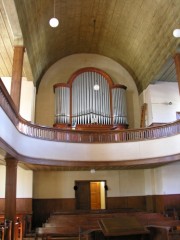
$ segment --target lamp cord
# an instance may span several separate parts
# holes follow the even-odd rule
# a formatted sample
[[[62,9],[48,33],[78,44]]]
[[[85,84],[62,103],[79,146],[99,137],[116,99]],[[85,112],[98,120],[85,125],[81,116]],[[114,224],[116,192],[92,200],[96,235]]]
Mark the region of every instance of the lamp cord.
[[[55,0],[54,1],[54,19],[55,17]]]

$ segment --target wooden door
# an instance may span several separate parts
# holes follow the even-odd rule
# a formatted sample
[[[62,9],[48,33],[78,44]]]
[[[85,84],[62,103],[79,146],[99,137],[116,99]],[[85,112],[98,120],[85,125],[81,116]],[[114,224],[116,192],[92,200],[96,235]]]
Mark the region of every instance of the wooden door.
[[[101,204],[100,189],[100,182],[91,182],[90,184],[91,200],[91,209],[101,209]]]
[[[76,186],[76,190],[75,194],[76,200],[76,209],[86,210],[90,210],[91,209],[90,206],[90,185],[89,181],[77,181],[75,182]]]

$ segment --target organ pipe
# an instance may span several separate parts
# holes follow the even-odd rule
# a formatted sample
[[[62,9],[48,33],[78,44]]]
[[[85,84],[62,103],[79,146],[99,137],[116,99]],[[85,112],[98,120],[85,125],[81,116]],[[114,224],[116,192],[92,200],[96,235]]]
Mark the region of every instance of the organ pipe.
[[[114,85],[111,79],[105,74],[100,70],[97,70],[93,68],[88,71],[81,71],[72,78],[71,78],[67,84],[54,84],[55,98],[55,124],[84,124],[116,125],[120,124],[123,125],[128,125],[127,116],[126,93],[126,87],[122,85]],[[94,90],[94,85],[99,84],[99,91]]]

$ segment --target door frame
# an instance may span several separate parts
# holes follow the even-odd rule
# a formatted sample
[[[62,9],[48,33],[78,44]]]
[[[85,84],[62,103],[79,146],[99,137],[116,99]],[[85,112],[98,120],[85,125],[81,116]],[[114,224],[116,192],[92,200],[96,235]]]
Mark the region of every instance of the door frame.
[[[108,191],[107,185],[107,181],[105,180],[101,180],[97,179],[99,180],[75,180],[74,190],[77,191],[78,191],[78,184],[79,182],[83,183],[81,182],[89,183],[89,190],[90,188],[90,183],[93,182],[104,182],[104,191],[105,205],[105,209],[107,209],[107,189]],[[77,210],[77,195],[75,192],[75,204]],[[89,210],[93,210],[91,208],[91,201],[90,203]],[[91,194],[90,192],[89,195]],[[97,209],[100,210],[102,209]]]

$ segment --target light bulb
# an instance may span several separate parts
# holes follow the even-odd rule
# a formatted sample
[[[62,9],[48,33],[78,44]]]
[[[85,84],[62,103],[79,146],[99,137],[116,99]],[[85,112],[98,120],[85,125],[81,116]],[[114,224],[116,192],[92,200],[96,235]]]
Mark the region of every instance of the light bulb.
[[[54,28],[58,26],[59,24],[59,20],[58,19],[54,17],[55,18],[51,18],[49,21],[50,26]]]
[[[94,88],[95,91],[98,91],[99,89],[99,85],[97,84],[95,84],[93,88]]]
[[[173,32],[173,36],[177,38],[180,37],[180,29],[175,29]]]

